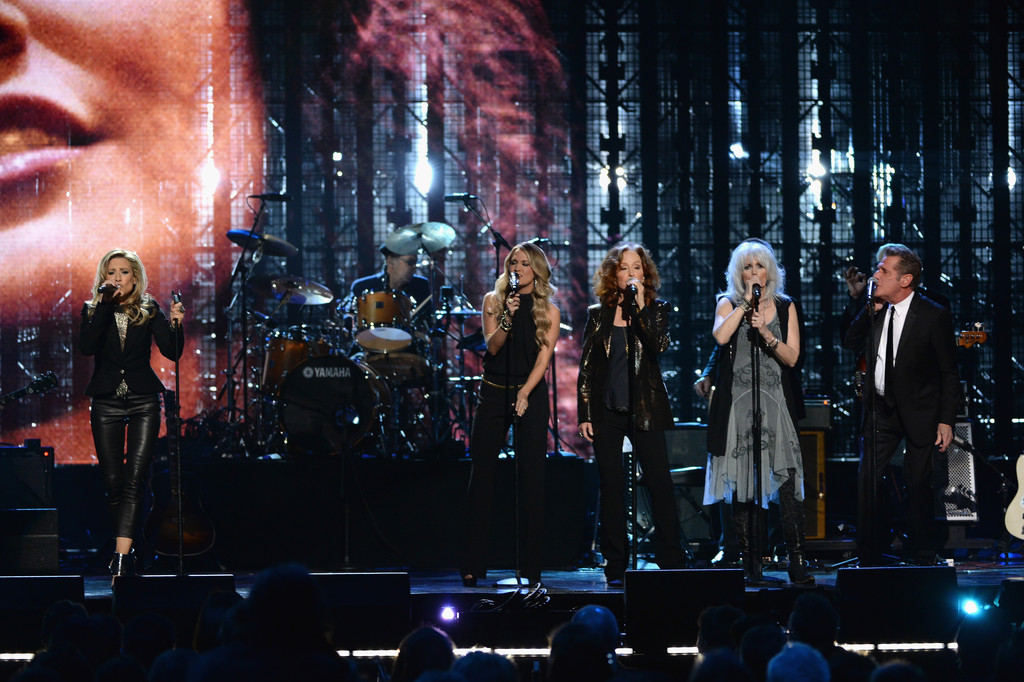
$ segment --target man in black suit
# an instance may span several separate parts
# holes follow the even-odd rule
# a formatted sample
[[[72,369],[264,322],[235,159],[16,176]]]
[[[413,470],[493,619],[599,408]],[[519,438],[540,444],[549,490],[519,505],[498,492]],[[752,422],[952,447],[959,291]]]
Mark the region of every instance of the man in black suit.
[[[888,244],[879,249],[880,259],[874,278],[877,283],[873,298],[852,321],[844,337],[843,347],[854,350],[865,348],[869,359],[864,394],[866,415],[863,432],[863,447],[859,477],[858,550],[863,565],[877,563],[880,553],[879,519],[876,508],[882,472],[895,453],[901,441],[905,441],[904,475],[907,487],[907,516],[911,536],[908,557],[919,564],[934,564],[936,557],[932,476],[935,445],[943,454],[952,442],[960,382],[955,361],[955,343],[950,310],[917,292],[921,276],[921,260],[912,250],[901,244]]]

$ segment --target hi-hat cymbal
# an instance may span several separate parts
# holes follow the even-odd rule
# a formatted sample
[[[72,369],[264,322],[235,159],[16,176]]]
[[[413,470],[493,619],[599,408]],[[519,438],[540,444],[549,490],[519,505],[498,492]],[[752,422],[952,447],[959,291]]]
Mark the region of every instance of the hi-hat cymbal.
[[[248,279],[248,285],[252,290],[261,295],[273,298],[284,303],[299,305],[319,305],[328,303],[334,299],[333,293],[325,285],[309,280],[291,275],[286,275],[273,277],[266,275],[254,275]]]
[[[254,250],[262,244],[264,255],[290,257],[298,254],[299,249],[289,242],[275,236],[258,233],[254,234],[250,241],[249,230],[243,229],[232,229],[227,232],[227,237],[234,243],[240,246],[249,245],[247,250]]]
[[[390,251],[398,255],[409,255],[417,253],[421,248],[429,254],[446,248],[454,242],[456,235],[454,228],[445,223],[437,222],[425,222],[408,225],[397,229],[389,234],[385,241],[385,247]]]

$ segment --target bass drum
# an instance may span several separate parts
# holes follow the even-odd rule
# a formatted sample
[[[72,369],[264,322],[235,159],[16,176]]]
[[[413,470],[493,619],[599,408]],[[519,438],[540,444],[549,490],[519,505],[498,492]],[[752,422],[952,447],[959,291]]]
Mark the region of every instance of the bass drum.
[[[381,433],[382,425],[390,408],[390,394],[387,385],[379,378],[374,370],[361,362],[338,356],[311,358],[292,370],[283,381],[278,401],[288,454],[297,457],[310,457],[347,453]]]

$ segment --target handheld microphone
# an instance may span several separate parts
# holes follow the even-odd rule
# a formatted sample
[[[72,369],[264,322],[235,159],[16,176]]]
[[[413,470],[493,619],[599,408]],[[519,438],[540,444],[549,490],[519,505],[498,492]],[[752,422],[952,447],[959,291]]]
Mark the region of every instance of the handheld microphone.
[[[97,289],[97,293],[105,295],[107,294],[111,294],[117,291],[117,287],[115,285],[108,283],[102,285]]]
[[[176,291],[172,289],[171,294],[172,301],[172,305],[176,303],[180,303],[182,298],[180,290]],[[172,324],[176,329],[180,324],[178,320],[172,320]]]
[[[866,291],[867,295],[867,301],[868,305],[874,304],[878,282],[875,277],[870,277],[867,282],[867,287]]]
[[[962,449],[964,451],[970,454],[974,454],[974,449],[971,443],[970,443],[954,433],[953,437],[952,442]]]
[[[290,201],[292,197],[285,193],[277,194],[279,193],[266,193],[264,194],[249,195],[248,198],[261,200],[267,202],[285,202]]]
[[[510,272],[509,277],[509,283],[513,294],[518,292],[519,284],[519,278],[518,274],[514,272]]]
[[[629,283],[626,287],[625,291],[627,298],[635,301],[635,299],[638,294],[638,286],[634,283]]]
[[[754,310],[758,310],[759,303],[761,296],[761,285],[757,283],[753,283],[751,291],[752,291],[752,305]]]
[[[455,193],[444,195],[443,199],[446,202],[461,202],[479,199],[476,195],[462,192],[463,193]]]

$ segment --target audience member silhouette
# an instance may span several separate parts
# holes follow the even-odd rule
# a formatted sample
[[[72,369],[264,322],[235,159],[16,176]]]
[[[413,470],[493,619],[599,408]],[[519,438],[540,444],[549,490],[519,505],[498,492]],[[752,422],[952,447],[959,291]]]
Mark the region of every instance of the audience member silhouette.
[[[193,648],[196,652],[202,653],[215,647],[224,642],[221,636],[221,629],[227,619],[230,609],[243,599],[236,591],[216,590],[208,595],[203,604],[198,616],[192,642]]]
[[[52,675],[62,682],[92,682],[94,674],[94,669],[87,658],[77,647],[66,641],[55,641],[53,645],[35,655],[29,664],[15,678],[24,681],[38,679],[46,679]]]
[[[148,675],[146,670],[140,662],[132,656],[120,655],[109,659],[99,666],[94,677],[94,682],[148,682]]]
[[[86,619],[89,615],[83,604],[69,600],[63,599],[55,602],[49,607],[44,615],[41,628],[41,643],[43,648],[49,648],[52,644],[52,637],[57,628],[69,619],[76,616]]]
[[[518,671],[514,663],[506,657],[497,653],[480,651],[471,651],[455,661],[451,668],[451,672],[461,675],[467,682],[518,682]]]
[[[900,660],[896,660],[884,664],[875,669],[870,678],[870,682],[926,682],[927,678],[923,671],[917,666],[909,662]]]
[[[742,610],[728,605],[706,607],[698,617],[698,629],[697,648],[700,653],[705,654],[719,648],[727,648],[735,652],[737,648],[737,643],[734,638],[732,632],[733,625],[745,616]]]
[[[434,670],[448,671],[454,662],[454,644],[448,635],[434,626],[423,626],[412,631],[400,642],[391,677],[391,682],[414,682],[424,672]]]
[[[792,642],[787,645],[768,663],[766,681],[771,682],[830,682],[830,671],[824,656],[816,649],[806,644],[799,642]]]
[[[839,648],[828,660],[831,674],[831,682],[868,682],[877,666],[877,662],[873,657]]]
[[[165,651],[156,657],[149,670],[148,682],[185,682],[188,678],[190,667],[198,655],[195,650],[183,648],[176,648]]]
[[[617,663],[616,650],[621,644],[621,633],[617,619],[609,608],[598,605],[586,605],[575,612],[570,622],[583,625],[592,631],[603,649],[608,655],[614,667]]]
[[[547,668],[547,678],[549,682],[575,682],[579,680],[598,682],[609,679],[614,671],[615,662],[614,653],[610,653],[607,649],[605,640],[589,626],[579,622],[568,622],[557,628],[551,636]]]
[[[292,563],[275,566],[260,573],[254,581],[249,597],[235,607],[234,613],[237,618],[237,631],[232,640],[199,656],[190,671],[190,680],[218,682],[229,679],[243,679],[254,682],[297,678],[309,681],[345,679],[349,668],[331,647],[327,633],[323,602],[315,580],[303,566]]]
[[[830,600],[818,593],[808,592],[798,596],[794,602],[789,619],[789,641],[804,643],[816,649],[828,660],[840,650],[836,643],[839,621],[838,612]]]
[[[996,682],[1019,682],[1024,665],[1024,631],[1018,627],[1014,629],[1008,640],[999,653],[997,658],[995,678]]]
[[[689,678],[689,682],[754,682],[755,678],[750,669],[746,666],[732,647],[720,646],[705,652],[700,656],[693,669]]]
[[[967,682],[988,682],[994,679],[999,653],[1008,642],[1013,631],[1012,625],[997,613],[983,612],[979,618],[966,618],[962,623],[956,635],[958,667],[958,679]]]
[[[765,682],[767,675],[767,667],[770,660],[783,650],[787,642],[786,633],[776,623],[756,625],[746,630],[741,637],[739,647],[740,658],[750,670],[758,682]]]
[[[163,652],[174,647],[176,642],[176,630],[172,621],[166,616],[157,612],[147,612],[132,618],[125,623],[122,636],[122,652],[136,659],[147,672],[150,668],[154,659]]]

